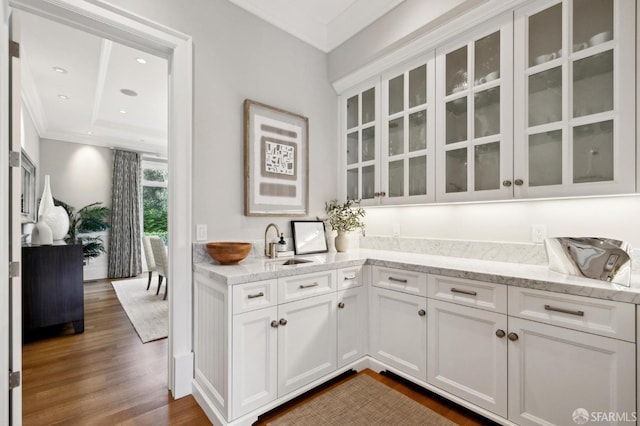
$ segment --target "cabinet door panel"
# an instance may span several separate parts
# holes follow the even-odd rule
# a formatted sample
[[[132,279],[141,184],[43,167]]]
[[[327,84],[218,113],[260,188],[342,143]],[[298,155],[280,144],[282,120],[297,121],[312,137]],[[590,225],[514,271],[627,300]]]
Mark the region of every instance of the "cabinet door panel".
[[[374,358],[423,381],[426,380],[426,347],[427,321],[425,315],[420,315],[421,310],[426,311],[426,298],[375,287],[371,287],[371,309],[370,314],[371,353]]]
[[[367,320],[367,293],[365,287],[356,287],[351,289],[342,291],[338,293],[337,326],[337,338],[338,368],[348,364],[362,357],[365,353],[365,344],[368,333]]]
[[[507,417],[507,339],[503,333],[501,338],[496,335],[497,330],[507,331],[507,315],[489,312],[430,299],[428,303],[429,309],[428,340],[428,382],[503,417]]]
[[[635,382],[636,374],[635,345],[618,340],[514,318],[509,318],[509,332],[517,334],[518,340],[509,342],[509,420],[522,425],[573,424],[572,417],[576,409],[583,408],[588,412],[617,413],[630,416],[635,412]]]
[[[271,321],[277,321],[277,308],[276,306],[233,316],[232,345],[233,349],[232,366],[233,388],[232,409],[232,418],[236,418],[276,399],[277,391],[277,329],[271,326]]]
[[[331,372],[336,369],[336,292],[294,302],[282,304],[278,308],[279,323],[278,332],[278,395],[282,396]]]

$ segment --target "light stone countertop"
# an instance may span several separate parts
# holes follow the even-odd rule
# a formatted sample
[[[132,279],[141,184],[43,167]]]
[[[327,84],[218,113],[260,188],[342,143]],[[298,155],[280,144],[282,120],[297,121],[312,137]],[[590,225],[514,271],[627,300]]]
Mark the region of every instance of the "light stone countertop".
[[[332,252],[295,257],[313,261],[309,263],[286,266],[282,265],[287,259],[248,258],[236,265],[218,265],[212,261],[195,263],[193,269],[214,279],[222,281],[229,285],[323,271],[330,269],[349,267],[367,264],[462,278],[493,282],[508,285],[630,303],[640,304],[640,273],[632,274],[631,287],[622,286],[601,281],[571,276],[551,271],[546,266],[512,263],[475,259],[368,249],[362,249],[339,253]]]

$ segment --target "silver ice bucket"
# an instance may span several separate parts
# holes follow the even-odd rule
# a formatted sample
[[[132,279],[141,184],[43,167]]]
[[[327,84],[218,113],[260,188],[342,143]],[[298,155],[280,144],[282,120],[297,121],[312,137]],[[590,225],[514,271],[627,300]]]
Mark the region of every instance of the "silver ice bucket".
[[[549,263],[549,269],[561,273],[600,280],[630,286],[631,272],[631,247],[628,243],[613,239],[589,237],[576,238],[572,237],[558,237],[545,239],[545,247]]]

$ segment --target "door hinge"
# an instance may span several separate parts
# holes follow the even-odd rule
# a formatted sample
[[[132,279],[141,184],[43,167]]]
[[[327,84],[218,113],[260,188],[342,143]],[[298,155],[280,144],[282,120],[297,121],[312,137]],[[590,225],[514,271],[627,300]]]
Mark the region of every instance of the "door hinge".
[[[13,168],[18,167],[20,167],[21,163],[21,153],[16,151],[10,151],[9,156],[9,166]]]
[[[20,263],[19,261],[14,261],[9,263],[9,278],[19,277],[20,275],[21,268]]]
[[[17,42],[13,41],[9,41],[9,49],[10,57],[20,58],[20,44]]]
[[[9,390],[13,390],[15,388],[20,386],[21,384],[21,372],[19,371],[14,372],[10,371],[9,372]]]

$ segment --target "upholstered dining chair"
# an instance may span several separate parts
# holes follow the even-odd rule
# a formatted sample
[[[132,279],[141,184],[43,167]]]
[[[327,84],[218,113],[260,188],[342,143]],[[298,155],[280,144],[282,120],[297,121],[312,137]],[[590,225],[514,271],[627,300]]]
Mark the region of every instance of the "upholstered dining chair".
[[[152,272],[157,271],[157,267],[155,262],[150,240],[150,236],[143,236],[142,240],[144,252],[146,260],[148,272],[148,281],[147,290],[149,290],[152,278]],[[158,279],[160,280],[160,274]]]
[[[168,292],[168,271],[169,267],[168,262],[168,257],[167,250],[162,239],[156,235],[149,237],[154,258],[156,265],[156,269],[159,275],[159,279],[158,286],[156,294],[159,294],[162,282],[162,278],[165,277],[165,287],[164,300],[166,300]]]

